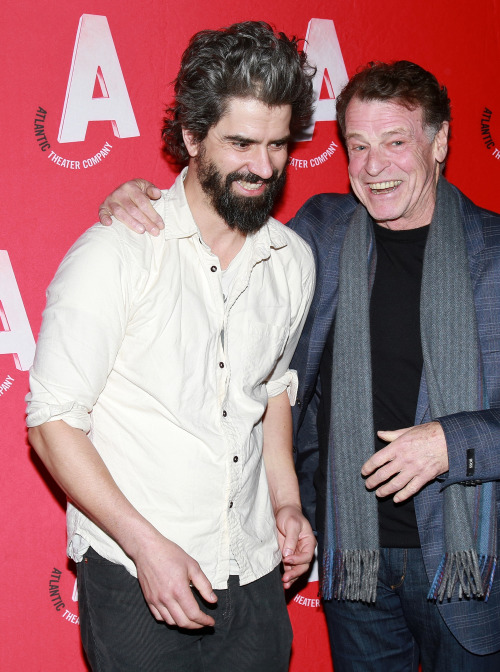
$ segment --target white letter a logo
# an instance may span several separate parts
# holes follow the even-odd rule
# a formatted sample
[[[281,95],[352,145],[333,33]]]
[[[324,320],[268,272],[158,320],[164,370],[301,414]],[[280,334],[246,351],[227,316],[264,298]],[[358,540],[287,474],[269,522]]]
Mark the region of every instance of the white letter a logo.
[[[32,364],[35,350],[35,343],[31,329],[7,251],[0,250],[0,324],[3,328],[0,332],[0,354],[13,354],[16,368],[22,371],[28,370]]]
[[[112,122],[114,135],[122,138],[140,135],[106,16],[89,15],[85,14],[81,17],[75,44],[71,68],[58,138],[59,143],[84,141],[89,121],[99,121],[108,120]],[[93,98],[96,77],[98,77],[103,97]]]
[[[313,86],[316,100],[316,108],[310,124],[296,140],[303,141],[308,141],[312,139],[316,122],[323,121],[332,121],[336,120],[335,98],[348,80],[347,74],[340,46],[333,21],[331,20],[312,18],[309,23],[307,32],[305,49],[309,62],[318,68],[313,82]],[[319,98],[324,81],[328,97],[321,99]]]

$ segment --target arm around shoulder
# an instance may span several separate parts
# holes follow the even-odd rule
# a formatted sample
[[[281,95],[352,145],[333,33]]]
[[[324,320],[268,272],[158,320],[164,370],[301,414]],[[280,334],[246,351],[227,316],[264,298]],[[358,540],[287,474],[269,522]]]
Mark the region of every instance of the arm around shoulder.
[[[113,216],[131,229],[141,234],[146,231],[154,236],[159,235],[159,231],[165,227],[162,219],[152,206],[151,201],[160,198],[161,191],[149,181],[139,178],[125,183],[120,186],[111,193],[99,207],[99,217],[101,224],[107,226],[111,224]]]

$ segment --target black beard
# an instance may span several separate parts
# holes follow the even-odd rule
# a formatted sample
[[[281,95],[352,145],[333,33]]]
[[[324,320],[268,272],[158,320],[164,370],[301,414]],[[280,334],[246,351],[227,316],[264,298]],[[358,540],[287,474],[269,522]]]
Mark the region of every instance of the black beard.
[[[268,219],[275,202],[283,189],[286,179],[286,170],[282,171],[281,176],[276,169],[270,178],[264,180],[252,173],[245,174],[237,172],[230,173],[224,178],[213,163],[205,160],[205,154],[202,150],[197,159],[197,170],[198,178],[203,190],[209,197],[213,207],[231,229],[235,229],[245,234],[253,233],[261,229]],[[255,197],[235,195],[231,188],[232,182],[241,180],[251,183],[264,182],[267,186],[263,194]]]

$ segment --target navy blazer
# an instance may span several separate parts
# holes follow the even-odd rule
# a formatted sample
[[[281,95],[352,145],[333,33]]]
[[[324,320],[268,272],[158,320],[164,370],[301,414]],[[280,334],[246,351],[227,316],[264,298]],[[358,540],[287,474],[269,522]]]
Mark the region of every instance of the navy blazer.
[[[449,471],[444,478],[428,483],[415,497],[415,508],[421,544],[429,582],[433,579],[444,550],[443,503],[443,489],[453,483],[465,481],[497,481],[497,529],[500,518],[500,369],[500,215],[478,208],[457,189],[465,230],[481,351],[490,406],[489,410],[459,413],[439,419],[445,432],[449,456]],[[319,365],[328,334],[335,316],[337,301],[339,258],[344,235],[357,202],[353,196],[340,194],[321,194],[308,200],[288,225],[308,242],[314,254],[317,269],[316,292],[291,367],[298,371],[299,387],[296,405],[293,409],[294,425],[294,451],[305,513],[314,525],[315,494],[312,478],[318,466],[318,441],[316,417],[321,388]],[[486,654],[500,650],[500,568],[498,568],[488,601],[455,597],[437,604],[451,632],[464,647],[476,654]],[[423,373],[415,421],[415,425],[430,421],[429,401]],[[467,474],[466,449],[475,450],[475,472]],[[500,544],[500,529],[496,540]]]

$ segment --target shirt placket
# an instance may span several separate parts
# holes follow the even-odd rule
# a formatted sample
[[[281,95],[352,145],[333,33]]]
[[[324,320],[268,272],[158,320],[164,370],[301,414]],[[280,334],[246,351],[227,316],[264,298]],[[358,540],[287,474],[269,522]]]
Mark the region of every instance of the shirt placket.
[[[241,491],[244,462],[243,448],[238,427],[237,408],[230,393],[230,368],[229,364],[230,342],[230,329],[231,309],[234,304],[234,294],[232,290],[224,305],[223,350],[226,372],[227,370],[222,407],[222,424],[227,446],[227,490],[226,515],[229,549],[232,557],[234,557],[238,564],[240,576],[246,571],[248,563],[243,543],[243,536],[240,522],[242,513],[239,509],[239,500],[238,496]]]
[[[214,314],[220,317],[220,333],[216,354],[217,407],[220,414],[220,426],[225,439],[226,453],[226,483],[224,504],[225,512],[223,530],[219,542],[217,580],[226,580],[229,572],[229,558],[231,554],[237,561],[241,572],[247,567],[246,554],[243,547],[243,539],[238,508],[238,495],[241,490],[243,460],[236,405],[233,401],[230,392],[231,368],[227,352],[228,328],[230,309],[234,303],[234,293],[224,302],[221,281],[221,269],[219,259],[200,241],[200,256],[208,283],[213,304]],[[247,281],[239,293],[249,285]]]
[[[228,393],[224,400],[222,413],[224,430],[227,439],[228,451],[228,489],[227,520],[231,553],[238,563],[240,578],[244,580],[251,570],[248,561],[248,549],[245,549],[243,532],[241,526],[241,515],[247,515],[249,511],[239,511],[238,495],[241,491],[244,473],[245,457],[243,453],[244,447],[237,429],[237,409],[233,407]],[[263,256],[260,246],[254,246],[253,253],[249,258],[245,269],[237,276],[225,303],[224,323],[225,345],[224,351],[226,356],[230,358],[232,310],[238,300],[242,298],[248,287],[254,266]],[[229,377],[226,389],[229,393]]]

